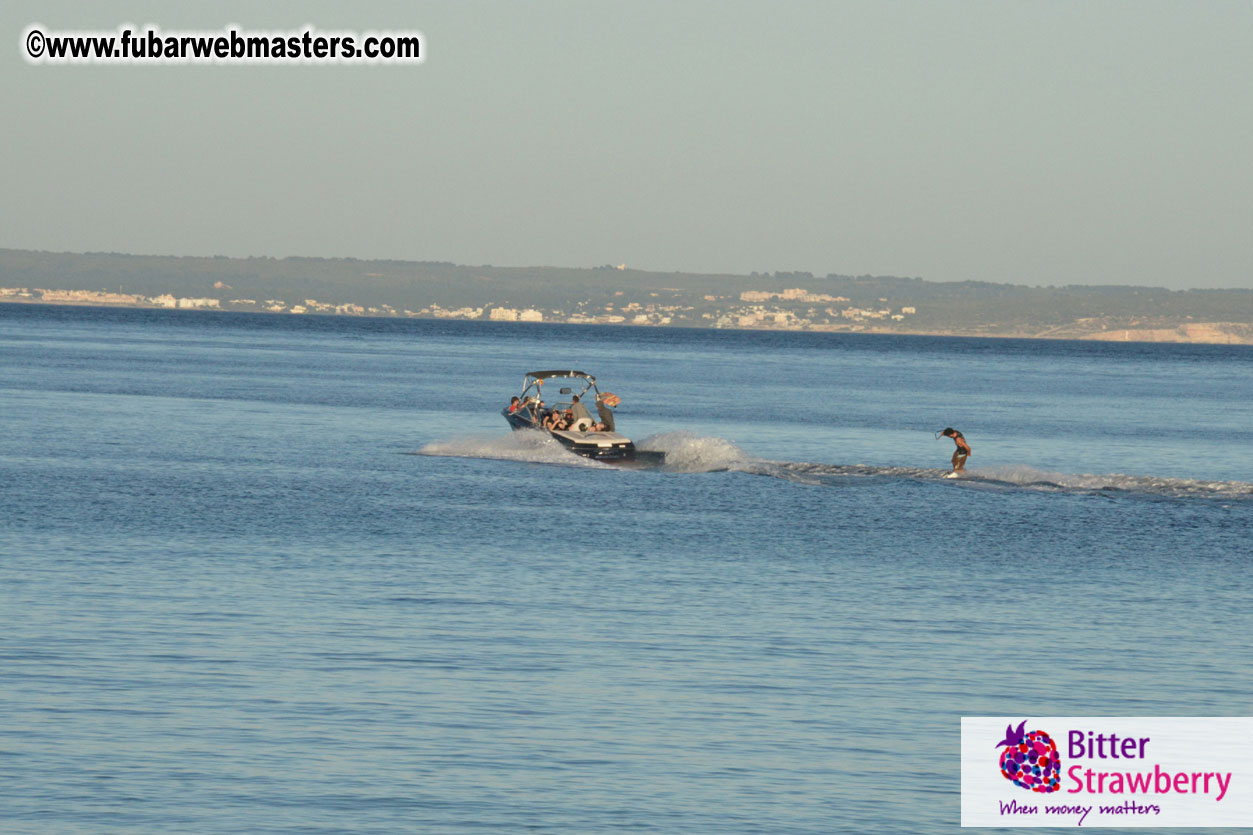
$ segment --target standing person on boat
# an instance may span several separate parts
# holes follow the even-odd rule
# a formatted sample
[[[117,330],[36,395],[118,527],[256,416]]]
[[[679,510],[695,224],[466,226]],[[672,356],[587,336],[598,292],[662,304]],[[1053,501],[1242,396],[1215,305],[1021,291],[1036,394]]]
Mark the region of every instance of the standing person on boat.
[[[956,448],[951,460],[953,469],[947,477],[954,477],[963,472],[966,460],[973,450],[960,432],[951,427],[943,429],[940,435],[954,440]]]
[[[600,423],[603,427],[603,431],[615,432],[615,427],[614,416],[610,406],[617,405],[620,401],[618,397],[606,391],[605,393],[598,393],[595,403],[600,419]]]

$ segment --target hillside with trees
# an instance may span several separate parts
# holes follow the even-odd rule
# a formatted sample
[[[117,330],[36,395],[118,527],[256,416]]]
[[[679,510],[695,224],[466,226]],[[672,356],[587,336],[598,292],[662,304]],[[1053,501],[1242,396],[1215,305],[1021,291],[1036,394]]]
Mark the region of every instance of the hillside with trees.
[[[443,262],[307,258],[138,256],[112,253],[56,253],[0,249],[0,302],[38,302],[208,308],[277,313],[334,314],[636,324],[657,326],[748,327],[812,330],[1253,342],[1253,290],[1234,289],[1173,291],[1161,288],[1114,286],[1034,286],[981,282],[931,282],[918,278],[828,275],[791,272],[738,275],[649,272],[608,265],[585,268],[466,266]]]

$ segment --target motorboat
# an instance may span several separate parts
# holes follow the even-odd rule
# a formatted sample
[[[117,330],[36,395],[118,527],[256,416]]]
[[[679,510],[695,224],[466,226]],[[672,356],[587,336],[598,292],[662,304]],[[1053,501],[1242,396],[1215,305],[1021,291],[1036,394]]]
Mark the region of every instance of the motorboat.
[[[613,393],[600,391],[595,377],[578,370],[541,370],[527,373],[524,377],[522,393],[501,412],[513,430],[539,430],[549,435],[573,453],[598,461],[663,463],[665,453],[638,450],[630,439],[616,431],[613,409],[622,401]],[[565,428],[554,428],[550,417],[555,412],[564,419]],[[555,398],[550,401],[544,399],[546,382],[550,393],[556,388]]]

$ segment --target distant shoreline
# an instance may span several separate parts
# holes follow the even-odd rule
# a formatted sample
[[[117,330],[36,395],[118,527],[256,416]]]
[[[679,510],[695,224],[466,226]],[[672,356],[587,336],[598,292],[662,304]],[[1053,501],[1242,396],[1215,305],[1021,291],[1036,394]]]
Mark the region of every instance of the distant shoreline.
[[[724,330],[750,332],[824,333],[1066,341],[1093,341],[1180,344],[1208,344],[1253,345],[1253,333],[1244,334],[1242,330],[1253,331],[1253,327],[1242,323],[1203,322],[1191,323],[1174,328],[1143,329],[1115,328],[1085,333],[1068,333],[1066,328],[1049,328],[1047,332],[968,330],[921,330],[898,328],[836,325],[797,327],[780,326],[746,327],[734,325],[712,325],[708,326],[635,324],[628,322],[604,323],[548,321],[538,322],[502,322],[485,319],[452,319],[433,316],[410,316],[340,313],[316,311],[298,312],[286,311],[278,312],[221,308],[178,308],[149,304],[104,304],[76,301],[47,301],[40,299],[0,298],[0,304],[84,308],[100,310],[137,310],[237,314],[283,318],[296,317],[350,319],[372,319],[384,321],[456,321],[523,325],[536,324],[553,325],[626,327],[657,330],[671,327],[698,330]]]
[[[776,272],[741,274],[660,273],[607,264],[582,268],[468,266],[444,262],[307,258],[138,256],[116,253],[54,253],[0,248],[0,302],[148,309],[206,309],[240,312],[453,320],[705,328],[757,331],[859,333],[1209,344],[1253,344],[1253,289],[1169,290],[1161,287],[1064,285],[1034,286],[970,281],[934,282],[914,277]]]

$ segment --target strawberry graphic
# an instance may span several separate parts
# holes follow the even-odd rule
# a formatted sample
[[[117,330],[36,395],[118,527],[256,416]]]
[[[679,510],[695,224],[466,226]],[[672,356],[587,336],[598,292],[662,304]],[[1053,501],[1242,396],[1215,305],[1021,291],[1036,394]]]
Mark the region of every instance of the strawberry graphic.
[[[1060,759],[1056,745],[1046,731],[1034,730],[1024,734],[1026,719],[1016,728],[1007,726],[1005,739],[996,746],[1008,746],[1001,752],[999,764],[1004,777],[1022,788],[1039,793],[1050,793],[1059,790]]]

